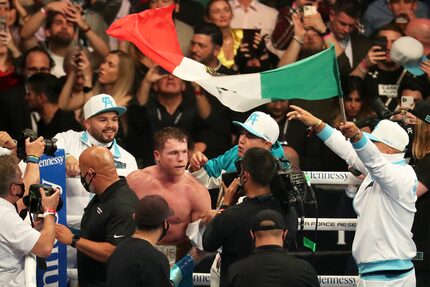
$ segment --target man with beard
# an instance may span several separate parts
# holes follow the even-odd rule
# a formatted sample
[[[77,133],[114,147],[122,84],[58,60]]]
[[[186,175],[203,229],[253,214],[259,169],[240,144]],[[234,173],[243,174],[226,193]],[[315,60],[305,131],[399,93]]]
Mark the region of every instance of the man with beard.
[[[107,263],[118,243],[132,235],[135,229],[135,225],[132,216],[138,204],[138,200],[135,194],[129,187],[125,179],[118,176],[114,156],[106,147],[98,146],[92,146],[83,151],[79,158],[79,166],[81,170],[81,181],[86,190],[95,195],[86,207],[81,223],[81,231],[78,235],[63,225],[57,224],[55,230],[57,240],[61,243],[78,249],[78,268],[79,286],[86,287],[106,286]]]
[[[132,171],[137,169],[137,164],[135,158],[125,150],[118,145],[115,140],[118,130],[119,117],[126,112],[126,108],[117,106],[115,101],[110,95],[104,94],[100,94],[90,98],[84,106],[84,120],[85,131],[81,132],[77,132],[72,130],[58,134],[53,138],[57,139],[57,147],[65,150],[66,156],[66,177],[67,219],[68,226],[79,232],[81,224],[81,219],[85,208],[91,198],[80,182],[78,177],[81,172],[77,159],[83,151],[92,146],[99,146],[108,148],[112,154],[117,171],[120,176],[125,176]],[[68,249],[69,257],[68,268],[74,267],[75,260],[73,255],[74,249]]]
[[[235,72],[222,65],[218,59],[218,55],[220,51],[223,44],[223,38],[221,30],[215,25],[211,23],[204,23],[194,28],[194,33],[191,40],[190,49],[189,53],[191,58],[196,61],[201,63],[213,69],[215,72],[226,75],[230,75],[235,74]]]
[[[67,51],[72,45],[78,29],[88,40],[89,44],[93,47],[97,55],[104,57],[109,53],[109,49],[106,43],[96,34],[92,31],[89,25],[82,16],[80,9],[69,2],[55,1],[49,3],[39,11],[32,15],[24,25],[20,33],[21,37],[27,40],[34,37],[39,28],[46,22],[45,28],[46,46],[50,55],[56,64],[51,73],[58,77],[66,75],[63,68],[64,57]]]

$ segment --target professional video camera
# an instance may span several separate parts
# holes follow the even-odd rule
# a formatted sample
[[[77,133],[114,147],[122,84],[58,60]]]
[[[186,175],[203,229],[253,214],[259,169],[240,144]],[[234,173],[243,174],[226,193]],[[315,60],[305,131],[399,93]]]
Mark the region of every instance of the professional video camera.
[[[373,117],[358,121],[356,124],[358,128],[368,127],[372,130],[373,130],[375,126],[380,122],[378,121],[385,119],[389,119],[394,115],[398,113],[399,112],[393,112],[388,109],[382,101],[380,97],[376,97],[370,104],[371,108],[377,115],[376,117]]]
[[[36,133],[33,130],[29,129],[24,129],[20,135],[17,140],[17,155],[19,159],[26,159],[27,155],[25,147],[25,139],[29,137],[31,142],[35,141],[38,137]],[[57,139],[51,138],[53,139],[44,139],[45,144],[44,153],[45,154],[50,156],[54,156],[54,154],[57,149],[56,143]]]
[[[295,205],[301,205],[309,203],[313,200],[309,198],[306,179],[304,173],[300,170],[292,167],[286,168],[282,160],[277,159],[277,169],[271,183],[271,190],[275,197],[284,205],[286,204],[294,206]]]
[[[23,202],[26,207],[27,207],[29,212],[35,214],[43,214],[44,211],[42,207],[41,196],[39,189],[42,187],[47,197],[50,196],[55,193],[55,192],[54,188],[48,185],[40,184],[32,184],[29,188],[29,194],[23,198]],[[61,199],[61,197],[58,205],[55,211],[59,211],[62,207],[63,204]]]
[[[276,198],[280,201],[282,205],[300,205],[313,203],[314,199],[311,199],[308,193],[308,188],[306,179],[304,173],[298,169],[292,167],[287,160],[276,159],[277,167],[276,171],[271,183],[271,190],[275,198]],[[234,178],[238,177],[240,173],[240,161],[235,163],[238,172],[231,172],[222,174],[222,179],[226,186],[230,185]]]

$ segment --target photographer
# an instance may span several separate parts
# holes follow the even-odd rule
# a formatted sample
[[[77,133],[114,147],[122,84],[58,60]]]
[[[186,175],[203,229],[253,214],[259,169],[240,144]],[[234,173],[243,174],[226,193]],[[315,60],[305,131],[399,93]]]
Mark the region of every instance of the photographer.
[[[59,191],[57,190],[52,196],[46,197],[42,188],[40,189],[41,203],[44,210],[43,217],[43,226],[40,232],[34,229],[20,218],[14,206],[23,196],[26,191],[26,185],[21,172],[18,166],[18,159],[10,155],[0,156],[0,232],[1,236],[0,241],[0,286],[25,286],[24,269],[24,256],[31,252],[40,257],[46,257],[50,255],[55,239],[55,218],[56,208],[59,202]],[[26,175],[34,167],[38,169],[38,164],[32,163],[27,165]],[[26,152],[32,152],[31,147]],[[34,146],[39,144],[36,140]],[[27,148],[31,145],[27,143]]]
[[[249,231],[256,213],[262,210],[269,209],[279,212],[284,218],[287,224],[288,230],[297,231],[297,216],[291,216],[291,207],[286,208],[275,198],[271,192],[270,186],[277,167],[276,161],[269,151],[263,148],[254,147],[248,150],[245,154],[241,163],[240,181],[246,196],[242,203],[230,207],[226,206],[209,222],[203,235],[203,246],[206,251],[215,251],[222,247],[221,260],[220,287],[227,286],[228,272],[230,265],[252,253],[254,244]],[[291,241],[294,236],[289,238],[287,234],[285,242]],[[289,242],[286,246],[290,246]]]
[[[415,286],[415,273],[411,259],[416,255],[416,248],[412,238],[411,228],[416,210],[415,206],[417,186],[417,177],[412,167],[406,164],[404,158],[404,150],[409,141],[407,133],[396,123],[386,120],[381,120],[371,134],[363,134],[353,122],[346,122],[340,126],[341,133],[308,112],[296,106],[291,105],[292,111],[287,114],[289,118],[299,120],[313,129],[326,145],[353,167],[366,175],[354,199],[354,206],[358,220],[352,249],[352,253],[357,264],[361,282],[359,286]],[[345,136],[349,141],[345,141]]]
[[[20,197],[26,196],[28,193],[28,189],[31,184],[39,183],[40,179],[40,174],[38,162],[40,157],[43,155],[45,148],[45,142],[42,136],[33,140],[29,138],[23,138],[22,151],[18,152],[18,157],[23,156],[19,153],[24,153],[27,158],[19,158],[21,161],[19,166],[24,172],[23,181],[25,188],[24,194]],[[0,155],[17,155],[17,149],[21,149],[17,147],[17,142],[6,132],[0,130]],[[18,212],[26,208],[21,199],[16,202],[16,207]],[[20,165],[26,162],[25,168]]]

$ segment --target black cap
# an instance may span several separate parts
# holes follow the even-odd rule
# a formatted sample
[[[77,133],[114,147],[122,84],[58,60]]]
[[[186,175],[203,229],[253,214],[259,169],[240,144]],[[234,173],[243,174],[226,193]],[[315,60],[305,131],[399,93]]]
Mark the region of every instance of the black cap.
[[[269,209],[258,212],[253,222],[252,229],[252,231],[271,230],[278,229],[282,229],[282,230],[286,229],[286,226],[285,221],[281,214],[279,212],[272,210]]]
[[[148,195],[142,198],[139,202],[136,209],[135,215],[135,219],[136,225],[141,226],[148,226],[160,224],[166,220],[170,216],[174,215],[174,211],[170,208],[166,200],[159,195],[153,194],[152,195]]]
[[[413,110],[409,111],[415,116],[428,124],[430,124],[430,103],[426,101],[422,100],[423,101],[417,101]]]

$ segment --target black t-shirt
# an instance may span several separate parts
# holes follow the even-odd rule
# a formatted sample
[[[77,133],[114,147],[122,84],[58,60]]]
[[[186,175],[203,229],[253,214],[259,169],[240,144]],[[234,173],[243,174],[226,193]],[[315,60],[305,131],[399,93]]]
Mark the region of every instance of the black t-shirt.
[[[45,138],[53,138],[56,134],[70,130],[78,131],[82,131],[82,126],[76,121],[75,117],[74,112],[65,111],[58,109],[50,123],[46,124],[44,122],[42,119],[38,122],[38,136],[42,136]]]
[[[121,287],[125,286],[130,287],[151,286],[152,287],[170,287],[169,278],[169,263],[166,256],[151,245],[148,241],[131,237],[121,242],[111,256],[108,263],[107,282],[106,281],[108,287]]]
[[[419,198],[416,203],[416,212],[412,229],[413,237],[418,252],[424,252],[424,261],[413,261],[417,269],[425,269],[430,271],[430,245],[429,247],[430,239],[430,192],[427,192]],[[415,167],[416,172],[418,180],[427,187],[430,188],[430,153],[423,158],[419,161]]]
[[[404,69],[399,69],[395,71],[385,71],[377,67],[370,69],[363,81],[363,97],[369,102],[378,97],[382,97],[381,100],[385,103],[388,97],[394,97],[391,102],[394,108],[397,106],[397,91],[399,86],[400,85],[396,84],[403,70]],[[393,109],[391,105],[389,106]]]
[[[254,243],[249,232],[255,216],[259,211],[267,209],[275,210],[282,214],[286,222],[289,231],[286,238],[286,244],[283,245],[288,247],[295,238],[298,223],[297,214],[293,208],[289,208],[288,213],[286,213],[279,201],[270,194],[256,197],[252,199],[246,199],[240,204],[230,207],[220,214],[215,217],[207,226],[203,236],[203,246],[206,251],[215,251],[222,246],[221,260],[220,287],[227,286],[228,270],[231,264],[251,254],[254,248]]]
[[[135,224],[132,216],[139,201],[136,195],[129,187],[125,179],[120,179],[107,188],[101,195],[95,195],[86,208],[81,223],[81,237],[96,242],[107,242],[116,245],[121,241],[131,236],[135,230]],[[92,286],[105,286],[107,264],[99,262],[79,251],[77,252],[78,278],[80,287]]]
[[[228,287],[240,287],[244,286],[251,287],[284,287],[288,286],[301,287],[315,287],[320,286],[316,272],[312,266],[307,262],[287,254],[285,250],[278,246],[269,245],[256,248],[253,254],[231,265],[229,272]]]

